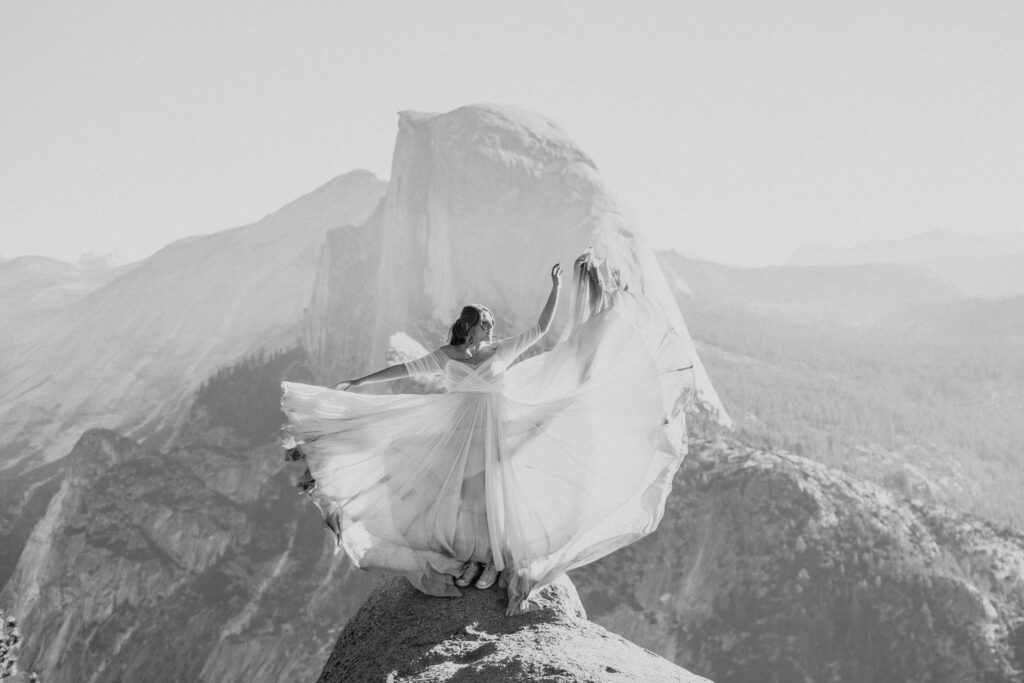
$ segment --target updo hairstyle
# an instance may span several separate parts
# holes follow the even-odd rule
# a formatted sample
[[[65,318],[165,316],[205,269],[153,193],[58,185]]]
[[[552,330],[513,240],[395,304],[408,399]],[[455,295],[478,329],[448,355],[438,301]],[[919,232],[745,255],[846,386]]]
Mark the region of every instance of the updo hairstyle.
[[[479,323],[484,312],[493,315],[487,307],[477,304],[471,304],[463,307],[459,317],[452,325],[449,332],[449,343],[452,345],[460,345],[466,342],[471,328]]]

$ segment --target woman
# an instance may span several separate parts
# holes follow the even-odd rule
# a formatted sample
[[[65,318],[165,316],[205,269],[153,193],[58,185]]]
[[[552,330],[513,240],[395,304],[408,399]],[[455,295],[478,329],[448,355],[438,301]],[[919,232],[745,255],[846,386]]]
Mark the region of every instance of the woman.
[[[282,408],[288,417],[286,446],[294,447],[306,459],[315,482],[308,492],[356,566],[402,572],[421,592],[452,597],[475,580],[478,588],[489,588],[499,576],[508,590],[510,615],[529,609],[529,595],[565,571],[596,559],[652,531],[660,519],[673,474],[683,456],[682,441],[667,427],[682,418],[681,344],[656,307],[627,291],[589,252],[577,261],[574,309],[568,329],[554,349],[511,366],[548,331],[558,303],[562,270],[557,263],[551,270],[551,291],[536,325],[518,335],[494,342],[494,316],[484,306],[467,306],[451,328],[449,344],[420,359],[338,383],[335,390],[285,382]],[[420,395],[365,395],[347,391],[362,385],[405,378],[424,380],[442,374],[449,393]]]

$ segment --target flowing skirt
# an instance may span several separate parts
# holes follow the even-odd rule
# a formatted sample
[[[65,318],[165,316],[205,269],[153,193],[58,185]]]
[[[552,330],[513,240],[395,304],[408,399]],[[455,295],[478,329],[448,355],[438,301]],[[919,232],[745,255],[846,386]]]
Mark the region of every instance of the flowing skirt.
[[[435,596],[459,596],[453,581],[467,561],[492,561],[502,573],[502,585],[508,588],[510,615],[527,609],[530,594],[566,571],[599,558],[653,531],[661,517],[673,476],[685,452],[681,401],[692,381],[678,337],[642,310],[620,305],[592,319],[550,351],[510,367],[500,390],[418,395],[363,395],[285,381],[282,407],[289,421],[285,429],[306,459],[316,483],[310,494],[346,553],[358,567],[403,572],[418,589]]]

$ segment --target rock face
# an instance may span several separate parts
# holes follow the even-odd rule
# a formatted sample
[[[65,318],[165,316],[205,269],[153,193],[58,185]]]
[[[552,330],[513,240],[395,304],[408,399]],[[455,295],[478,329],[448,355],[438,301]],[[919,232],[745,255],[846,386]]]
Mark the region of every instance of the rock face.
[[[38,510],[57,488],[30,536],[19,515],[0,530],[20,544],[2,564],[11,575],[0,598],[21,616],[28,637],[23,656],[51,680],[294,680],[323,661],[326,633],[352,614],[369,589],[366,577],[330,554],[316,514],[303,507],[266,432],[280,423],[277,415],[254,427],[234,420],[269,400],[274,414],[279,390],[219,392],[230,406],[193,402],[199,384],[257,348],[288,349],[302,333],[320,371],[334,360],[348,371],[385,362],[393,333],[408,329],[432,346],[461,298],[486,299],[501,309],[507,332],[531,325],[543,304],[552,261],[571,262],[596,236],[621,253],[630,284],[655,293],[683,324],[656,262],[602,186],[593,163],[563,132],[541,117],[506,107],[471,107],[442,116],[403,114],[395,153],[394,188],[376,210],[386,184],[365,171],[347,174],[253,225],[176,242],[81,299],[41,334],[49,341],[27,356],[5,356],[0,387],[0,425],[9,439],[0,446],[0,469],[15,473],[67,456],[67,467],[45,480],[23,479],[40,493],[18,500],[18,510]]]
[[[33,341],[4,354],[0,376],[0,425],[7,444],[21,442],[20,447],[0,450],[0,470],[17,469],[28,461],[52,461],[65,456],[85,428],[115,428],[131,436],[148,437],[163,431],[164,440],[188,410],[192,392],[212,372],[264,346],[269,350],[291,345],[299,335],[303,310],[310,302],[318,254],[328,229],[364,221],[380,200],[386,183],[363,170],[341,176],[252,225],[176,241],[58,312],[38,320],[38,327],[18,333]]]
[[[276,431],[279,377],[295,364],[294,353],[273,356],[220,373],[198,393],[187,424],[167,453],[156,452],[108,430],[87,431],[69,455],[59,488],[41,522],[35,527],[0,598],[19,617],[26,635],[21,661],[51,683],[89,681],[268,681],[311,680],[322,667],[338,622],[354,612],[373,586],[369,577],[336,556],[318,517],[294,491],[278,445],[266,436]],[[271,420],[251,420],[269,412]]]
[[[572,574],[591,620],[691,671],[722,682],[892,680],[1016,681],[1024,665],[1024,537],[951,510],[899,499],[886,491],[804,458],[757,449],[724,438],[693,442],[656,533]],[[286,355],[266,366],[224,373],[198,396],[188,425],[168,454],[158,454],[108,431],[89,432],[68,459],[63,482],[42,523],[37,526],[0,601],[19,617],[25,637],[21,663],[53,682],[121,680],[271,681],[312,680],[328,658],[337,629],[354,614],[372,588],[372,577],[333,555],[319,516],[294,493],[276,447],[240,430],[278,396],[264,386],[285,369]],[[421,662],[422,670],[393,667],[397,676],[476,675],[493,655],[537,678],[572,680],[600,680],[601,670],[576,670],[555,651],[532,660],[527,653],[552,641],[590,653],[593,645],[574,608],[558,607],[559,625],[505,619],[502,593],[495,591],[448,602],[407,591],[410,596],[371,601],[360,631],[354,622],[345,637],[371,648],[387,641],[398,659]],[[475,599],[487,599],[495,620],[466,616]],[[573,640],[545,640],[576,618]],[[422,600],[431,607],[415,621],[401,621]],[[627,673],[626,660],[605,665]],[[600,637],[600,649],[611,648],[613,638]],[[337,655],[350,667],[348,645]],[[443,630],[421,635],[450,617]],[[386,650],[377,650],[373,661],[387,660]],[[516,634],[499,630],[525,624]]]
[[[284,356],[217,373],[259,345],[290,347],[302,333],[318,373],[354,374],[434,343],[456,304],[481,299],[496,306],[506,332],[535,316],[542,302],[547,265],[572,259],[596,236],[622,252],[639,287],[665,288],[663,276],[598,178],[593,162],[547,120],[505,108],[473,107],[439,116],[403,114],[391,189],[370,220],[359,226],[383,194],[383,183],[365,173],[332,184],[254,226],[178,242],[81,299],[74,319],[53,318],[63,329],[36,357],[4,355],[0,375],[0,501],[15,512],[0,516],[0,569],[11,573],[0,602],[18,616],[25,636],[21,662],[49,683],[116,680],[275,681],[311,680],[328,658],[334,635],[370,593],[372,579],[333,554],[318,515],[296,495],[271,435],[278,424],[278,378],[310,381],[312,374],[288,375],[303,364]],[[712,439],[694,443],[657,533],[572,574],[593,621],[716,681],[1019,680],[1024,666],[1024,538],[952,510],[907,501],[807,459]],[[544,680],[595,680],[640,670],[639,680],[674,680],[642,670],[656,660],[588,623],[559,587],[547,613],[508,621],[496,591],[447,602],[383,589],[346,633],[346,646],[332,662],[354,667],[353,648],[388,643],[402,662],[419,662],[420,669],[403,668],[382,649],[365,655],[397,675],[469,680],[496,667]],[[105,429],[80,434],[83,426],[149,425],[150,433],[178,424],[165,452]],[[15,472],[11,462],[38,457],[44,443],[72,454],[46,472]],[[431,608],[412,621],[401,619],[424,600]],[[315,278],[308,265],[328,233]],[[623,658],[610,662],[599,657],[618,649]]]
[[[901,499],[883,489],[801,457],[751,448],[727,439],[696,443],[676,480],[678,492],[670,496],[664,520],[655,534],[573,574],[592,620],[680,664],[723,682],[798,681],[1019,681],[1024,673],[1024,536],[953,510]]]
[[[588,621],[573,584],[565,576],[542,591],[539,597],[540,610],[516,617],[506,617],[504,593],[496,588],[485,591],[468,588],[460,600],[424,596],[399,577],[385,577],[343,631],[319,679],[319,683],[344,683],[350,681],[451,681],[488,683],[494,681],[655,681],[696,683],[708,680],[688,672]]]
[[[5,585],[33,527],[40,521],[59,484],[63,461],[87,428],[109,428],[159,447],[165,445],[187,415],[194,391],[211,374],[262,347],[270,350],[295,345],[313,287],[317,257],[328,229],[366,219],[381,198],[386,183],[365,171],[354,171],[332,181],[252,225],[175,242],[142,262],[118,269],[98,269],[33,258],[16,259],[0,264],[0,501],[0,586]]]
[[[404,332],[428,349],[436,349],[463,304],[474,302],[486,303],[496,315],[497,336],[507,336],[532,326],[541,310],[548,290],[548,270],[557,261],[568,271],[575,259],[592,244],[598,257],[612,258],[626,284],[660,304],[672,324],[689,343],[687,328],[652,250],[637,233],[636,226],[606,188],[593,160],[558,126],[542,116],[505,106],[477,105],[441,114],[401,113],[390,182],[383,202],[364,226],[333,230],[323,251],[304,341],[323,383],[378,370],[385,362],[390,339],[395,333]],[[725,413],[694,352],[697,389],[703,400]],[[563,304],[554,324],[557,331],[569,307]]]

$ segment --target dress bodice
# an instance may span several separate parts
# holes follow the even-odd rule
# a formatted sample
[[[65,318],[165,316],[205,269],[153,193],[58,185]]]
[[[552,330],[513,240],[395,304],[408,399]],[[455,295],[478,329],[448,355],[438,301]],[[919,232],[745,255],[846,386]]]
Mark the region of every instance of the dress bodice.
[[[455,359],[447,358],[444,365],[445,386],[449,392],[466,393],[498,393],[503,389],[505,371],[509,363],[499,356],[500,348],[492,356],[477,364],[466,363]]]
[[[406,363],[410,376],[419,380],[424,380],[440,374],[444,377],[446,389],[451,393],[499,393],[503,390],[505,373],[514,360],[536,342],[542,335],[540,327],[536,325],[522,333],[499,341],[495,352],[485,360],[475,364],[451,358],[439,348],[429,355]]]

